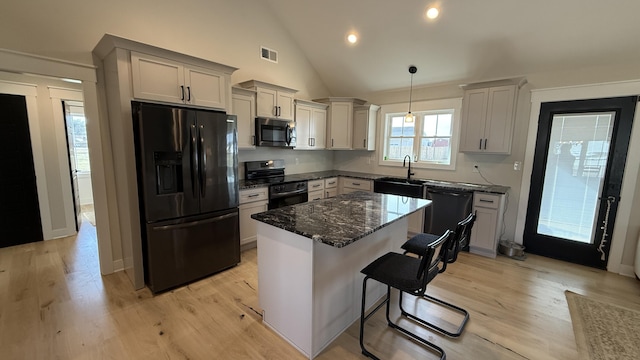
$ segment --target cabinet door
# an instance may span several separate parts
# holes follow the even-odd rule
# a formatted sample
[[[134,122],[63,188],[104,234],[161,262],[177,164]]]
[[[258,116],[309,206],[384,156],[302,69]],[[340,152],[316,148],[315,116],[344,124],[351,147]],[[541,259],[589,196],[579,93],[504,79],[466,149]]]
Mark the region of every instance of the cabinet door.
[[[277,91],[277,99],[276,106],[278,106],[279,111],[278,118],[288,120],[294,120],[294,95],[295,94],[281,91]]]
[[[511,150],[511,146],[516,86],[514,85],[505,86],[495,87],[489,89],[486,121],[484,133],[486,140],[486,144],[483,150],[488,153],[510,154]]]
[[[252,219],[251,215],[256,213],[263,212],[268,210],[268,201],[259,201],[255,202],[243,204],[239,205],[240,229],[240,244],[243,245],[257,240],[256,220]]]
[[[131,52],[131,56],[133,87],[133,94],[134,98],[181,104],[184,103],[186,89],[184,87],[184,68],[182,64],[170,60],[139,53]]]
[[[315,149],[326,149],[326,129],[327,113],[325,109],[317,109],[313,108],[312,111],[312,119],[311,132],[313,147]]]
[[[233,114],[237,115],[238,144],[238,148],[255,148],[255,97],[239,94],[232,94],[232,102]]]
[[[336,196],[338,193],[338,188],[336,187],[332,188],[325,189],[325,198],[328,198]]]
[[[473,207],[477,217],[473,227],[470,242],[470,252],[492,257],[496,256],[497,243],[496,241],[497,223],[498,213],[497,209],[493,209],[478,207]]]
[[[327,148],[336,149],[352,149],[352,132],[353,104],[345,102],[334,102],[331,104],[330,117],[330,138],[327,139]]]
[[[223,74],[206,69],[193,67],[185,67],[185,84],[186,88],[185,101],[189,104],[226,110],[226,80]]]
[[[460,151],[469,152],[483,152],[484,138],[484,129],[487,111],[487,102],[489,90],[487,87],[483,89],[469,90],[464,92],[462,115],[462,127],[460,147]]]
[[[257,114],[258,117],[267,117],[271,118],[277,116],[275,111],[277,103],[277,91],[272,89],[262,88],[256,88],[257,96],[256,100]]]
[[[306,106],[298,105],[296,108],[295,118],[296,136],[296,145],[295,149],[300,150],[304,150],[312,148],[311,121],[312,112],[311,108]]]
[[[353,149],[366,149],[367,145],[367,130],[368,110],[357,110],[354,112],[353,123]]]

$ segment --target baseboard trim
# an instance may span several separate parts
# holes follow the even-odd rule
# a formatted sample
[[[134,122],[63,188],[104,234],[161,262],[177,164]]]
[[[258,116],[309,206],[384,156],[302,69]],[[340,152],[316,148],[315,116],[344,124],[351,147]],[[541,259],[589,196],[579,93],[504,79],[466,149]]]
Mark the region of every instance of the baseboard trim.
[[[122,259],[117,260],[113,261],[113,272],[123,271],[124,269],[124,263]]]
[[[619,270],[619,274],[625,276],[632,277],[636,277],[636,275],[634,271],[634,267],[629,265],[620,265]]]

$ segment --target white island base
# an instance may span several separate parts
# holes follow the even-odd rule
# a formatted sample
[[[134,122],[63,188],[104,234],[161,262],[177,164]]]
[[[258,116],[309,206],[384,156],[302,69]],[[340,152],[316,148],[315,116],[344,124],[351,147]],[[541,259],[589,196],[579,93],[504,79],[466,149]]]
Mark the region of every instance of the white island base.
[[[329,344],[360,317],[362,282],[364,276],[359,271],[378,257],[390,251],[401,252],[400,247],[406,240],[408,222],[406,217],[391,223],[377,231],[342,248],[334,247],[288,231],[261,222],[257,223],[258,281],[259,302],[262,309],[264,323],[275,331],[309,358],[313,359]],[[367,288],[368,309],[385,295],[386,287],[376,282],[371,282]]]

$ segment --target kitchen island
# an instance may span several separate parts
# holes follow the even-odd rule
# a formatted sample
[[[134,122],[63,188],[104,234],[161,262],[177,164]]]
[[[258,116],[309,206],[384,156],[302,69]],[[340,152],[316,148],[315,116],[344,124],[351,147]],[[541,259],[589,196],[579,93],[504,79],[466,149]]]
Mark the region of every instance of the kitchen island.
[[[264,323],[311,359],[317,355],[360,316],[362,282],[363,276],[359,271],[376,258],[390,251],[400,252],[400,245],[406,241],[407,231],[407,216],[430,204],[429,200],[366,192],[355,192],[326,199],[276,209],[252,215],[258,222],[257,230],[259,298]],[[378,284],[367,288],[368,308],[384,295],[386,289]]]

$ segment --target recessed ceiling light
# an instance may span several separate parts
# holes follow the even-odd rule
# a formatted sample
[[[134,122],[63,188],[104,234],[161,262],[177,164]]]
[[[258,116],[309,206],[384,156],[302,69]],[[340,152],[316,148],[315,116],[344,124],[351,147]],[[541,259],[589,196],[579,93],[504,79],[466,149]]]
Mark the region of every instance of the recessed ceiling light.
[[[434,7],[430,7],[426,12],[426,14],[427,18],[432,19],[434,19],[438,17],[439,15],[439,11],[438,9]]]
[[[347,37],[347,41],[352,44],[355,44],[358,40],[358,36],[354,33],[350,33]]]

